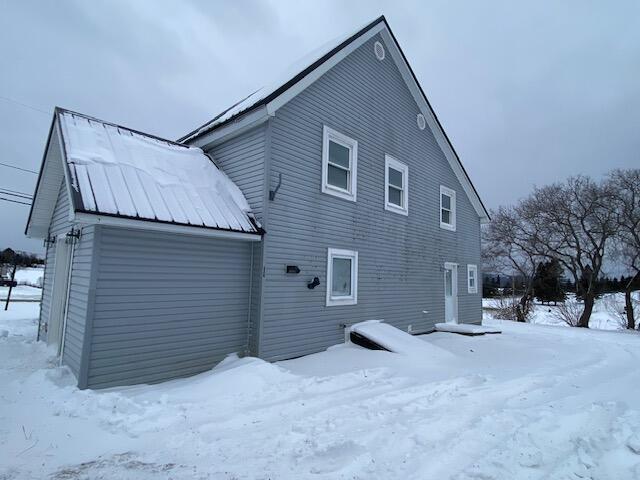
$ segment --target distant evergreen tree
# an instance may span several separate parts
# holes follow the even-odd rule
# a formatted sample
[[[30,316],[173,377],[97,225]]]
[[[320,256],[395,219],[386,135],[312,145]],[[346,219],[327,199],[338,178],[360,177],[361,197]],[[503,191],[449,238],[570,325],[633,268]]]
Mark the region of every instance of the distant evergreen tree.
[[[564,301],[565,297],[564,290],[561,283],[563,270],[560,264],[555,258],[547,262],[539,262],[533,284],[536,299],[542,303],[546,303]]]

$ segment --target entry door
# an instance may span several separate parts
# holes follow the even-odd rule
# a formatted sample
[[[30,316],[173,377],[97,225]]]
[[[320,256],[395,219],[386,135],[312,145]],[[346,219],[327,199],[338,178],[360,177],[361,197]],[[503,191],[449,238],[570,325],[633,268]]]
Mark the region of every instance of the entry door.
[[[47,330],[47,344],[57,346],[57,354],[60,354],[62,346],[62,340],[66,311],[69,281],[71,256],[71,245],[66,242],[66,235],[61,235],[56,239],[55,248],[54,265],[51,304],[49,319]]]
[[[445,321],[448,323],[457,323],[457,264],[451,263],[445,263],[444,270],[444,281],[445,303]]]

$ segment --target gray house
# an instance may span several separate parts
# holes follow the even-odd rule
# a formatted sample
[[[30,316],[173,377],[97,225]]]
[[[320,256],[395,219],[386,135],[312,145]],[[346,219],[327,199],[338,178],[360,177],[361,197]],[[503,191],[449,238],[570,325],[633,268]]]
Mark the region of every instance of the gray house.
[[[96,388],[164,380],[205,371],[234,351],[273,361],[317,352],[343,341],[345,325],[377,318],[412,333],[430,332],[438,322],[479,323],[481,319],[480,226],[489,216],[383,16],[355,33],[338,40],[302,62],[278,82],[251,95],[175,143],[65,110],[56,109],[25,234],[46,239],[47,255],[41,316],[41,337],[57,347],[62,362],[76,374],[80,388]]]

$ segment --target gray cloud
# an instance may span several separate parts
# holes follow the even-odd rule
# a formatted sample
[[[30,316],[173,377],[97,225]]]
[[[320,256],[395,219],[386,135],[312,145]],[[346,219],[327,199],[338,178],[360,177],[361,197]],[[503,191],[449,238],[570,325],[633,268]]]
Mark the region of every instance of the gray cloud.
[[[331,1],[317,2],[243,0],[238,2],[118,1],[0,1],[0,95],[50,112],[56,104],[168,138],[177,138],[271,79],[289,64],[330,39],[354,29],[384,12],[485,203],[492,208],[524,196],[534,184],[544,184],[579,172],[599,176],[611,168],[640,166],[640,31],[637,27],[640,5],[633,0],[615,3],[574,1],[529,3],[500,1],[475,2],[447,1]],[[0,160],[38,170],[51,117],[0,99]],[[28,209],[2,202],[0,206],[0,245],[41,251],[40,242],[26,240],[22,234]],[[36,177],[0,167],[0,187],[32,191]]]

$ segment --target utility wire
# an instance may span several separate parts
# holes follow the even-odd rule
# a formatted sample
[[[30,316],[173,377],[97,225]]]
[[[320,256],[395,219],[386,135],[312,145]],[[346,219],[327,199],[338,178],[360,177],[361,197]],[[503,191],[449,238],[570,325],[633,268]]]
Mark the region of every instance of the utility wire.
[[[4,187],[0,187],[0,190],[2,190],[13,193],[27,196],[32,197],[32,195],[26,192],[23,192],[10,189]]]
[[[39,108],[35,107],[7,97],[1,96],[0,95],[0,99],[4,100],[29,109],[45,114],[48,116],[51,116],[51,112],[48,112]]]
[[[0,201],[5,201],[20,204],[29,206],[32,204],[15,200],[0,197]]]
[[[21,199],[32,200],[33,198],[32,196],[28,195],[20,194],[16,193],[12,193],[8,191],[4,191],[3,189],[0,189],[0,195],[6,195],[16,197]]]
[[[37,174],[39,173],[37,172],[32,170],[26,169],[12,165],[0,162],[0,165],[10,168],[12,168],[30,173]]]

